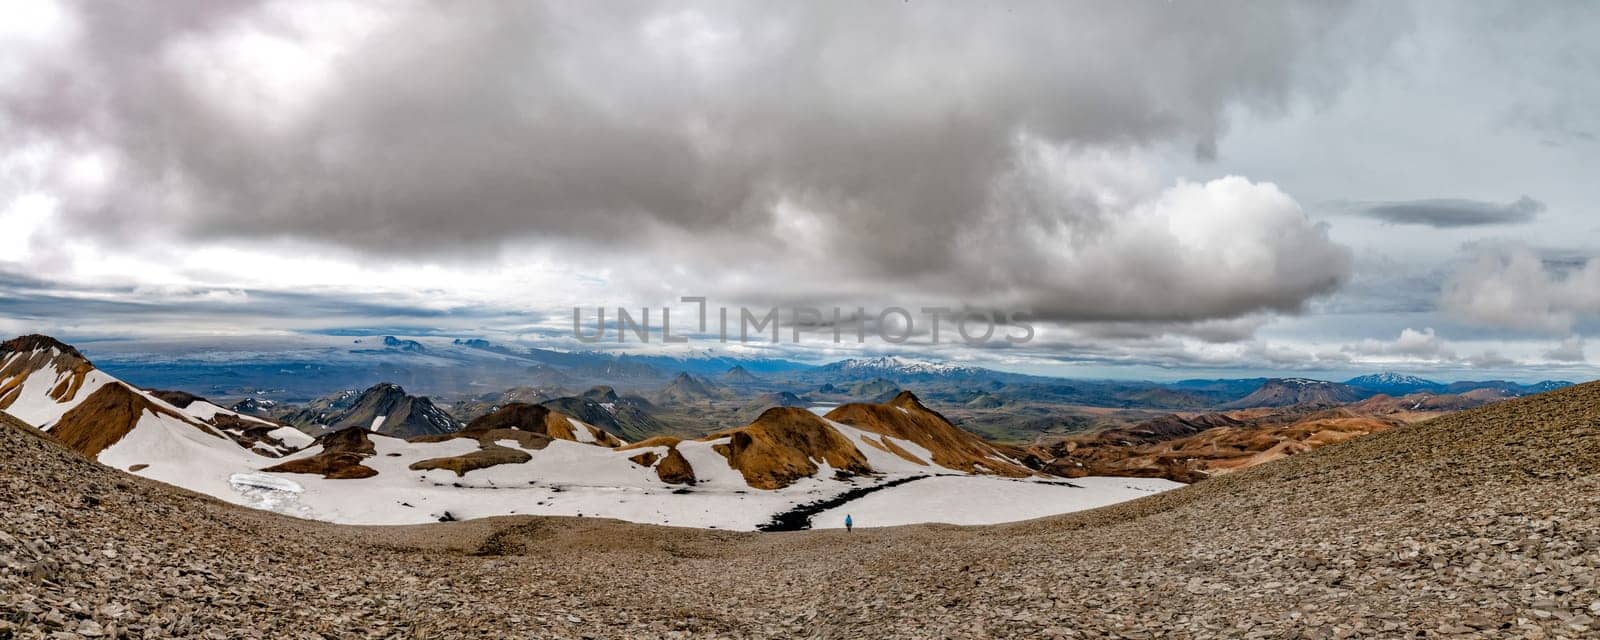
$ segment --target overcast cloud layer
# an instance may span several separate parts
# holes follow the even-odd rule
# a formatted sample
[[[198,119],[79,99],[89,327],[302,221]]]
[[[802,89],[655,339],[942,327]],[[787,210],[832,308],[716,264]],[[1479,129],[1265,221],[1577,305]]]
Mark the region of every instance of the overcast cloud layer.
[[[1000,9],[951,3],[508,3],[173,2],[160,4],[39,2],[0,28],[0,267],[0,326],[104,332],[121,317],[160,318],[166,332],[412,325],[509,333],[553,323],[572,304],[662,305],[684,294],[755,305],[968,305],[1026,310],[1056,333],[1035,348],[1042,357],[1184,366],[1184,357],[1270,367],[1345,367],[1365,362],[1584,365],[1582,334],[1598,313],[1594,223],[1582,228],[1592,193],[1553,176],[1596,151],[1583,54],[1594,52],[1582,10],[1568,6],[1197,2],[1014,3]],[[1354,311],[1358,301],[1417,311],[1362,319],[1359,336],[1317,335],[1318,318]],[[1370,139],[1450,158],[1449,170],[1334,147]],[[1531,158],[1547,167],[1540,181],[1485,175],[1501,157]],[[1494,99],[1458,101],[1422,81],[1481,85]],[[1499,48],[1517,54],[1485,71],[1452,52]],[[1558,265],[1527,257],[1541,247],[1571,250],[1579,263]],[[1313,169],[1356,154],[1375,171]],[[1381,176],[1406,172],[1429,191],[1398,189]],[[1467,131],[1456,126],[1468,106],[1482,111]],[[1413,122],[1402,137],[1382,129],[1386,121]],[[290,294],[309,302],[278,316]],[[1272,141],[1258,136],[1276,126],[1294,129]],[[1397,228],[1429,235],[1398,242]]]

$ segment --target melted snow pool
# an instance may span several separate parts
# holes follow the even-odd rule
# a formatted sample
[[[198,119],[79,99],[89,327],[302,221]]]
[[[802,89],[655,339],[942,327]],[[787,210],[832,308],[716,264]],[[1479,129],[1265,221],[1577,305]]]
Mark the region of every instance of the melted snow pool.
[[[254,508],[305,518],[314,518],[315,514],[299,501],[304,489],[299,483],[284,477],[258,473],[234,473],[229,476],[229,484],[234,493],[228,496],[218,496],[233,502]]]

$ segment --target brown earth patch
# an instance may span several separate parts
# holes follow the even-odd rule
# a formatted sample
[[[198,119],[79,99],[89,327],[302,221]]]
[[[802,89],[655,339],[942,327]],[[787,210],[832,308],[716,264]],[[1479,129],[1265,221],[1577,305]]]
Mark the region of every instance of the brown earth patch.
[[[648,467],[653,466],[658,459],[658,456],[653,452],[649,452],[647,451],[629,458],[630,461],[641,466]]]
[[[521,464],[531,460],[531,455],[524,451],[493,444],[483,444],[479,450],[457,456],[427,459],[413,463],[409,466],[410,469],[420,471],[438,469],[447,469],[455,472],[460,477],[471,471],[506,464]]]
[[[658,479],[670,484],[694,484],[697,478],[692,467],[676,448],[682,439],[670,436],[656,436],[642,441],[622,446],[618,450],[623,451],[662,447],[666,448],[667,452],[655,466]],[[655,456],[654,452],[646,452],[629,459],[637,463],[646,455]]]
[[[317,437],[316,443],[324,449],[314,456],[289,461],[263,469],[268,472],[320,474],[329,479],[357,479],[375,476],[379,472],[362,464],[365,459],[375,454],[375,448],[365,430],[357,427],[351,427]]]
[[[40,334],[29,334],[10,339],[0,344],[0,353],[13,352],[47,351],[52,348],[60,351],[63,355],[87,362],[80,352],[70,345],[61,342],[51,337]]]
[[[578,437],[572,424],[568,421],[553,413],[547,414],[542,426],[543,432],[554,438],[572,441],[577,441]]]
[[[477,440],[483,446],[494,445],[497,441],[510,440],[517,442],[519,448],[531,450],[542,450],[552,442],[553,438],[543,433],[510,428],[496,428],[485,430],[466,430],[450,433],[421,436],[408,439],[409,442],[420,443],[435,443],[462,438]]]
[[[289,451],[291,447],[270,433],[282,426],[275,424],[265,424],[233,415],[218,413],[212,420],[212,424],[225,435],[243,448],[254,450],[270,457],[278,457]],[[263,444],[265,448],[256,446]]]
[[[617,448],[623,446],[624,442],[610,433],[592,425],[580,421],[575,426],[571,417],[559,412],[552,411],[547,417],[547,428],[553,435],[559,428],[564,430],[571,436],[563,439],[582,442],[574,431],[580,427],[587,430],[593,444],[609,448]]]
[[[1006,460],[998,450],[978,436],[957,427],[939,413],[922,405],[913,393],[903,391],[887,404],[852,403],[835,408],[826,415],[828,419],[875,433],[912,442],[928,450],[932,456],[934,464],[971,473],[986,473],[1010,477],[1024,477],[1034,474],[1030,469]]]
[[[490,413],[474,419],[463,431],[476,431],[513,429],[542,434],[552,438],[581,442],[576,432],[577,427],[565,414],[551,410],[543,405],[516,402],[509,403]],[[597,445],[612,448],[620,447],[623,443],[617,437],[599,428],[580,422],[582,428],[586,428]]]
[[[838,472],[849,474],[867,474],[873,472],[864,456],[847,438],[809,410],[791,407],[778,407],[766,410],[751,425],[708,435],[705,440],[729,438],[729,443],[714,448],[728,458],[730,466],[739,470],[750,486],[762,489],[778,489],[817,472],[816,460],[824,461]]]
[[[670,484],[692,484],[696,482],[696,478],[693,468],[675,447],[669,448],[667,454],[655,468],[659,479]]]
[[[619,450],[633,450],[645,448],[660,447],[675,448],[682,439],[670,436],[657,436],[651,438],[620,447]]]
[[[147,389],[147,393],[178,408],[187,408],[196,401],[203,401],[204,399],[191,393],[174,390]]]
[[[48,394],[50,397],[58,402],[64,402],[69,401],[75,397],[83,382],[86,376],[81,374],[74,373],[61,379],[51,390]]]
[[[542,431],[529,430],[527,420],[537,419],[540,427],[545,426],[547,418],[561,416],[536,405],[520,405],[534,409],[509,412],[495,412],[500,416],[493,420],[476,419],[464,430],[452,433],[428,435],[411,438],[409,442],[428,443],[444,442],[455,439],[471,439],[479,442],[479,450],[460,455],[422,460],[410,465],[411,470],[449,469],[462,476],[471,471],[506,464],[521,464],[530,461],[532,456],[523,450],[543,450],[556,438]],[[519,448],[510,448],[497,443],[506,440],[515,441]]]
[[[1070,438],[1039,449],[1035,456],[1050,461],[1042,466],[1045,472],[1068,477],[1091,475],[1134,477],[1156,477],[1189,483],[1252,467],[1405,424],[1401,417],[1360,415],[1349,409],[1320,410],[1308,413],[1301,408],[1274,412],[1238,412],[1223,416],[1203,416],[1194,419],[1171,416],[1154,420],[1148,429],[1144,425]],[[1194,426],[1223,424],[1194,433],[1184,434],[1182,429],[1166,427],[1180,422]]]
[[[69,447],[91,458],[120,440],[133,430],[144,412],[169,416],[216,437],[223,437],[210,428],[157,406],[142,395],[123,384],[112,382],[101,387],[64,415],[52,427],[49,433]]]
[[[514,402],[503,405],[494,411],[472,420],[463,430],[480,431],[494,429],[517,429],[544,432],[544,424],[550,410],[542,405]]]

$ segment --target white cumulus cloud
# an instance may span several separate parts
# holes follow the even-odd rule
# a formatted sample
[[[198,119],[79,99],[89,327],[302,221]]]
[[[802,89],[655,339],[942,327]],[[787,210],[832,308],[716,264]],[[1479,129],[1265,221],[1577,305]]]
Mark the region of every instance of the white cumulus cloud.
[[[1444,284],[1440,307],[1471,323],[1492,327],[1567,333],[1581,319],[1600,316],[1600,260],[1587,260],[1576,266],[1549,265],[1528,247],[1505,250],[1485,250]]]

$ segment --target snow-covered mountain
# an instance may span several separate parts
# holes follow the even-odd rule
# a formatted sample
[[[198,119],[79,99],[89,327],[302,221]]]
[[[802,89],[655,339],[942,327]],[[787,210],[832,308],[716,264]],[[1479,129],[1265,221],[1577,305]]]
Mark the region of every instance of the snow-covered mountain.
[[[878,357],[848,359],[824,365],[810,372],[811,377],[825,379],[834,383],[864,379],[881,378],[900,383],[936,380],[991,377],[1002,374],[982,368],[911,359],[893,356],[876,356]]]
[[[1572,382],[1560,381],[1544,381],[1532,384],[1523,384],[1500,380],[1478,381],[1461,381],[1450,383],[1443,383],[1403,374],[1388,372],[1353,378],[1344,384],[1368,391],[1397,397],[1417,393],[1448,394],[1462,394],[1477,391],[1493,391],[1507,397],[1518,397],[1543,393],[1571,386]]]
[[[1442,389],[1446,385],[1433,381],[1414,376],[1391,372],[1386,372],[1355,377],[1345,382],[1349,386],[1393,396],[1401,396],[1418,392],[1436,392]]]
[[[248,397],[234,403],[229,409],[238,413],[259,417],[268,417],[276,410],[279,405],[277,401],[252,397]]]
[[[1524,385],[1522,389],[1531,394],[1545,393],[1558,390],[1573,386],[1574,383],[1567,381],[1555,381],[1548,380],[1528,385]]]
[[[105,464],[137,474],[214,495],[228,491],[227,471],[264,466],[311,443],[312,439],[298,430],[226,409],[194,396],[148,391],[123,382],[99,370],[75,349],[46,336],[28,335],[0,344],[0,410],[47,432],[70,447]]]
[[[349,427],[358,427],[396,437],[409,437],[452,432],[462,427],[460,422],[435,405],[428,398],[408,395],[398,384],[380,383],[369,388],[354,398],[348,407],[326,417],[321,426],[327,430],[337,430]]]
[[[637,396],[621,396],[610,386],[602,385],[590,389],[577,396],[567,396],[540,402],[546,407],[602,428],[624,439],[633,440],[642,440],[670,431],[670,427],[653,415],[653,406],[649,401]]]
[[[1538,394],[1573,386],[1573,383],[1565,381],[1543,381],[1526,385],[1514,382],[1501,380],[1492,380],[1488,381],[1466,381],[1451,383],[1442,390],[1447,393],[1466,393],[1480,390],[1497,392],[1508,397],[1518,397]]]

